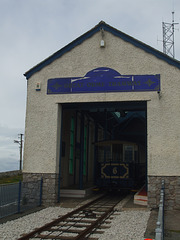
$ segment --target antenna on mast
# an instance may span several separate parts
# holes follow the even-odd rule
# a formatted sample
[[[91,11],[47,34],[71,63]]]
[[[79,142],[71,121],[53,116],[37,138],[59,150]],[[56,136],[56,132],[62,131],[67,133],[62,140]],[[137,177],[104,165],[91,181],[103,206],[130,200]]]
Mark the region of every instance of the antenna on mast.
[[[174,41],[174,29],[175,31],[174,26],[175,24],[179,24],[180,23],[175,23],[174,20],[174,10],[172,13],[172,23],[168,23],[162,22],[163,34],[163,53],[164,53],[174,58],[175,58],[175,54]]]

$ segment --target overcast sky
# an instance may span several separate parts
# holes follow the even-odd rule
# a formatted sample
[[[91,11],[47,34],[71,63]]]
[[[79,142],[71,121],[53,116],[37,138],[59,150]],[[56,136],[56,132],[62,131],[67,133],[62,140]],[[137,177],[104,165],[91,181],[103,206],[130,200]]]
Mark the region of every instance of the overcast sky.
[[[156,40],[162,40],[162,21],[172,23],[172,11],[175,11],[175,22],[180,23],[180,0],[0,0],[0,99],[0,172],[4,171],[15,170],[19,168],[19,145],[14,143],[14,139],[18,139],[18,133],[24,133],[25,123],[26,95],[26,80],[23,74],[28,70],[81,35],[95,26],[102,20],[121,31],[161,51],[162,51],[162,42]],[[180,31],[175,30],[175,58],[180,60]],[[177,24],[176,29],[180,28]]]

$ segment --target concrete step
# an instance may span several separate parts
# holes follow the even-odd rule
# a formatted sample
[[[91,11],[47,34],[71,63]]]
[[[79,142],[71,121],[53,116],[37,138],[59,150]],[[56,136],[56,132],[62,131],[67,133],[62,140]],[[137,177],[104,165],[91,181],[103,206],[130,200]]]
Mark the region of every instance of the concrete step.
[[[147,194],[147,190],[146,192],[145,184],[134,196],[134,204],[143,205],[143,206],[147,206],[148,199]]]
[[[74,189],[61,189],[60,192],[60,196],[62,197],[66,197],[79,198],[83,198],[91,194],[92,192],[93,187],[90,188],[82,190]]]

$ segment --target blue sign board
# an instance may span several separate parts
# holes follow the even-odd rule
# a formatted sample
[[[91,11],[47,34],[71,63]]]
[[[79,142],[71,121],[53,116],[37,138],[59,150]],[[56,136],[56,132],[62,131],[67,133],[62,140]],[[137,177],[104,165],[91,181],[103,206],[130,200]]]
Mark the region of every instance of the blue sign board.
[[[108,68],[102,67],[93,70],[89,72],[83,77],[59,78],[49,79],[47,86],[47,94],[56,94],[79,93],[103,92],[129,92],[134,91],[132,92],[145,91],[160,91],[160,74],[154,75],[122,75],[115,70]]]

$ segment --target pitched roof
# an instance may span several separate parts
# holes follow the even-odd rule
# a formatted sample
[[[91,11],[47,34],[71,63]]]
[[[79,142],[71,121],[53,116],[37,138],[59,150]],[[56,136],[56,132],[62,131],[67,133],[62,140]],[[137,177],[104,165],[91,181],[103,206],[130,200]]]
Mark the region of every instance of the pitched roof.
[[[100,22],[100,23],[93,28],[76,39],[64,47],[35,66],[26,72],[24,75],[28,79],[35,73],[54,61],[55,60],[59,58],[65,53],[69,51],[93,35],[98,32],[102,29],[122,39],[147,52],[152,54],[158,58],[165,61],[170,64],[180,69],[180,61],[176,60],[161,52],[130,36],[118,30],[107,24],[103,21]]]

